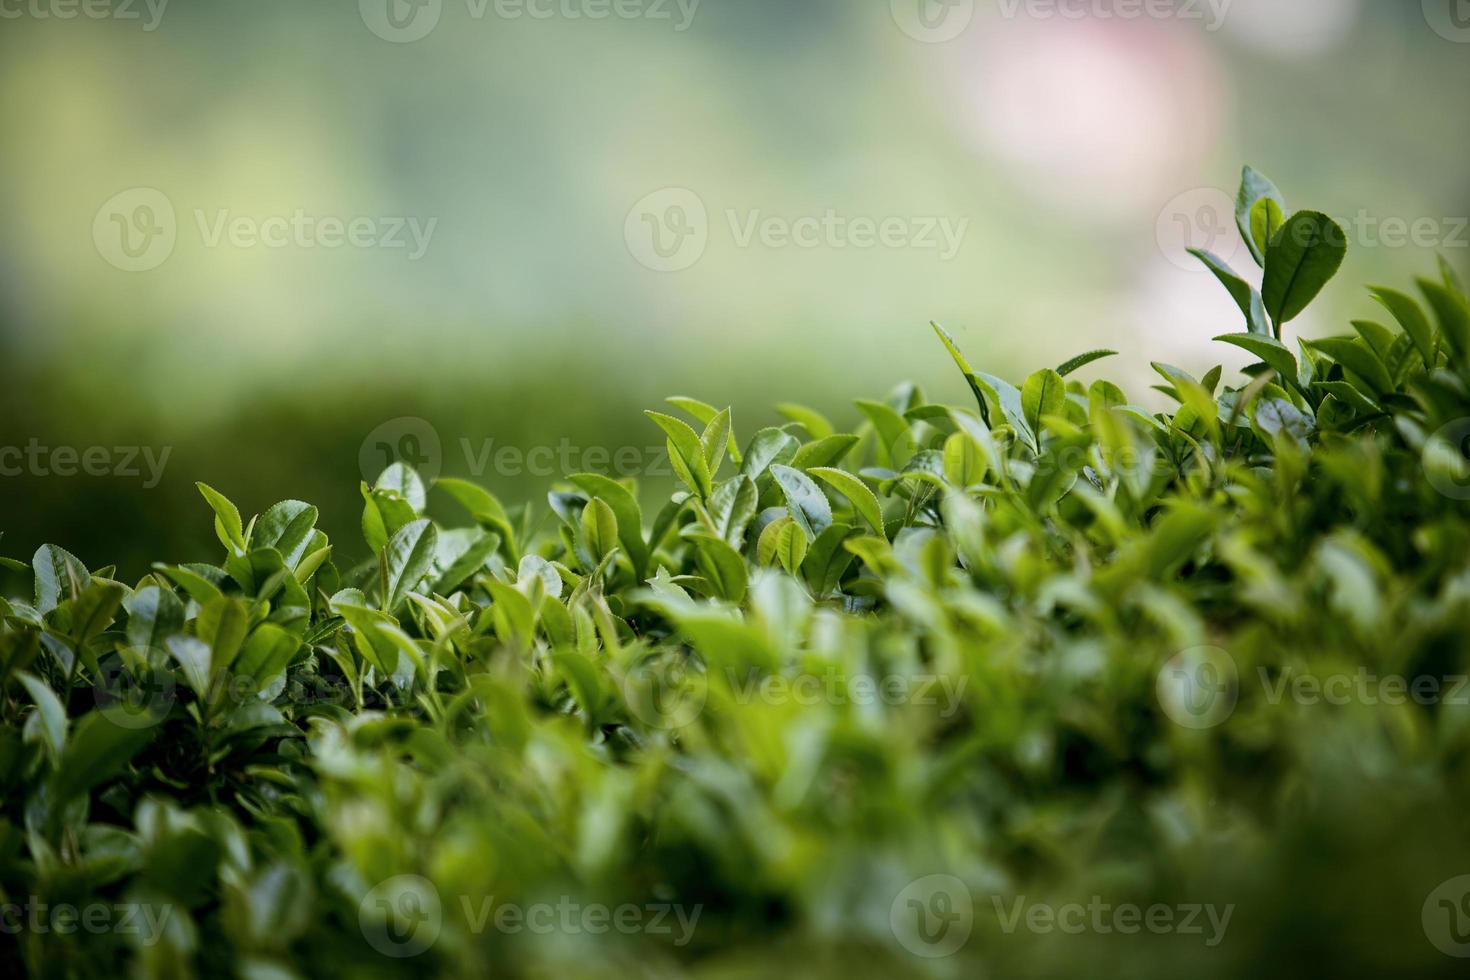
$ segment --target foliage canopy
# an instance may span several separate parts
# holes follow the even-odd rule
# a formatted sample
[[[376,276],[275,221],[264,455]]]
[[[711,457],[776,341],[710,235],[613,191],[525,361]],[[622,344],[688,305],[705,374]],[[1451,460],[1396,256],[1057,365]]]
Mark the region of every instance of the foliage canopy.
[[[543,507],[507,505],[481,486],[445,478],[431,487],[400,463],[363,488],[362,545],[328,542],[309,503],[286,500],[247,520],[223,492],[200,485],[221,549],[209,563],[162,563],[131,584],[49,545],[34,554],[32,600],[0,600],[0,894],[4,901],[168,910],[154,931],[5,929],[13,963],[34,976],[114,973],[121,956],[141,975],[692,974],[757,975],[762,962],[832,973],[1006,973],[1237,976],[1246,970],[1450,973],[1420,907],[1439,882],[1470,870],[1470,693],[1456,686],[1470,670],[1470,465],[1470,301],[1448,265],[1409,293],[1373,288],[1392,325],[1361,319],[1350,336],[1288,345],[1282,332],[1339,269],[1347,242],[1320,212],[1291,213],[1271,182],[1247,169],[1239,225],[1263,273],[1259,290],[1209,253],[1198,254],[1240,306],[1245,329],[1218,338],[1258,358],[1238,385],[1155,363],[1171,411],[1147,411],[1106,380],[1083,385],[1074,373],[1112,352],[1094,351],[1014,384],[972,368],[945,330],[934,327],[975,396],[968,406],[936,404],[911,385],[857,406],[849,428],[792,403],[779,426],[739,434],[729,411],[684,397],[649,415],[681,485],[655,509],[636,485],[594,473],[566,474]],[[1214,945],[1182,929],[1161,936],[1006,929],[1013,904],[1088,902],[1231,906],[1230,930]],[[927,959],[898,925],[907,888],[937,873],[960,881],[973,900],[972,934],[951,956]],[[558,903],[677,907],[689,929],[508,929],[492,909]],[[426,515],[434,497],[463,515],[448,523]],[[1358,678],[1346,699],[1329,695],[1337,677]],[[412,945],[429,909],[433,941]]]

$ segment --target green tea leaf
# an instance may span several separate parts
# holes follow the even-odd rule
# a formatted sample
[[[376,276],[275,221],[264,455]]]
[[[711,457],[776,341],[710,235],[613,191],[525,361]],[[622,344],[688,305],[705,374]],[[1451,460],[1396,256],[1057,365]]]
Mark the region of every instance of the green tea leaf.
[[[373,490],[391,490],[407,502],[416,516],[422,513],[427,503],[426,490],[421,478],[411,466],[403,462],[395,462],[387,467],[373,484]]]
[[[661,427],[667,435],[669,456],[676,473],[695,495],[704,500],[712,491],[711,474],[700,437],[690,426],[680,420],[664,414],[649,411],[644,414]]]
[[[638,501],[631,491],[621,483],[603,475],[592,473],[583,473],[570,476],[569,480],[592,497],[601,498],[612,511],[616,519],[618,540],[632,565],[635,577],[641,580],[647,567],[649,550],[643,539],[642,516]]]
[[[1236,222],[1241,234],[1258,265],[1265,265],[1269,244],[1273,239],[1273,226],[1279,226],[1287,207],[1284,198],[1271,180],[1247,165],[1243,170],[1241,183],[1236,202]]]
[[[1285,209],[1276,201],[1266,197],[1256,203],[1251,210],[1249,243],[1259,249],[1267,249],[1269,245],[1286,221]]]
[[[388,543],[384,553],[385,583],[383,610],[391,613],[406,601],[408,593],[414,590],[433,568],[438,532],[429,520],[419,519],[401,528]]]
[[[42,545],[35,553],[32,560],[35,589],[35,604],[38,611],[44,614],[56,608],[59,603],[78,597],[91,581],[91,577],[82,561],[64,549],[54,545]]]
[[[500,541],[499,534],[476,528],[467,532],[467,537],[461,537],[454,532],[441,532],[438,537],[435,562],[436,570],[441,569],[431,589],[435,594],[448,595],[485,569],[487,562],[497,551]]]
[[[619,546],[618,521],[610,506],[599,498],[593,497],[583,510],[581,517],[581,537],[595,565]]]
[[[792,436],[780,428],[767,428],[758,431],[753,437],[745,453],[740,472],[753,480],[759,480],[773,463],[790,463],[798,453],[800,443]]]
[[[886,536],[880,503],[870,488],[855,476],[840,469],[818,467],[808,471],[818,477],[847,499],[862,518],[879,536]]]
[[[312,577],[331,556],[333,549],[328,545],[319,548],[304,555],[294,570],[297,581],[303,584],[309,581]]]
[[[1291,402],[1278,398],[1263,398],[1256,404],[1253,420],[1255,426],[1268,440],[1280,435],[1286,435],[1299,444],[1305,446],[1313,431],[1313,426],[1310,420]]]
[[[943,453],[945,477],[958,487],[965,488],[981,484],[989,468],[986,456],[978,441],[968,432],[960,431],[950,435],[945,442]]]
[[[1190,249],[1189,253],[1199,259],[1225,287],[1245,316],[1248,332],[1259,335],[1270,336],[1272,332],[1262,295],[1248,282],[1238,276],[1222,259],[1210,252],[1198,249]]]
[[[476,523],[496,531],[508,548],[510,561],[515,562],[520,560],[515,530],[502,503],[493,493],[471,482],[453,478],[440,478],[435,483],[435,487],[444,491],[471,515]]]
[[[750,478],[742,475],[727,481],[717,488],[708,501],[707,511],[713,523],[712,531],[733,546],[739,547],[747,526],[756,513],[758,505],[758,495],[755,484]]]
[[[1023,406],[1022,391],[1002,379],[988,374],[976,375],[978,381],[996,403],[1004,417],[1023,444],[1029,447],[1034,454],[1040,451],[1038,435],[1030,423]],[[988,420],[988,414],[982,417]]]
[[[185,617],[185,606],[172,591],[154,585],[138,590],[123,600],[123,606],[128,615],[126,635],[128,645],[138,652],[161,650],[164,639],[183,630]]]
[[[1426,365],[1434,365],[1435,349],[1434,329],[1419,303],[1406,293],[1386,287],[1370,287],[1370,292],[1376,301],[1385,307],[1411,339],[1423,358]]]
[[[1362,341],[1375,355],[1387,367],[1396,341],[1396,335],[1386,327],[1373,321],[1363,320],[1353,320],[1352,325]]]
[[[246,548],[245,536],[240,514],[237,507],[225,496],[203,482],[195,484],[216,514],[215,526],[217,535],[228,551],[233,554],[243,554]]]
[[[1266,265],[1262,293],[1267,312],[1277,327],[1278,337],[1280,327],[1300,314],[1336,274],[1347,253],[1346,233],[1333,220],[1320,212],[1307,211],[1294,214],[1272,240],[1266,254]]]
[[[1309,346],[1326,354],[1345,368],[1359,376],[1381,395],[1394,389],[1393,382],[1381,360],[1360,340],[1353,338],[1329,338],[1309,342]]]
[[[664,399],[666,402],[683,410],[706,427],[720,414],[720,410],[709,404],[693,398],[676,396]],[[742,458],[738,448],[732,421],[731,422],[727,440],[727,450],[733,463],[739,467]]]
[[[283,672],[301,645],[300,639],[274,624],[266,623],[260,625],[252,632],[232,666],[233,673],[237,676],[249,678],[255,681],[258,687],[264,687]]]
[[[791,575],[796,575],[809,550],[808,537],[800,526],[790,517],[783,517],[769,524],[760,536],[757,547],[757,561],[764,566],[773,566],[778,564]]]
[[[99,579],[93,579],[77,598],[71,601],[71,626],[70,635],[80,648],[109,628],[121,606],[126,590],[119,584]]]
[[[881,451],[880,457],[887,465],[900,466],[908,460],[914,449],[909,422],[889,405],[868,400],[857,400],[855,404],[871,423],[878,434]]]
[[[126,767],[133,757],[151,741],[156,731],[154,727],[122,727],[109,720],[101,711],[92,711],[82,717],[73,729],[58,769],[55,789],[57,798],[63,800],[74,798],[111,779]]]
[[[771,471],[787,502],[789,514],[810,542],[833,522],[830,505],[826,497],[814,482],[801,471],[777,464],[771,467]]]
[[[1463,298],[1467,297],[1466,288],[1458,273],[1443,254],[1437,256],[1443,282],[1446,287]]]
[[[1062,414],[1066,398],[1066,384],[1059,372],[1044,368],[1028,377],[1022,389],[1022,406],[1026,421],[1033,433],[1041,433],[1043,416]]]
[[[360,490],[364,500],[364,508],[362,520],[362,529],[365,541],[372,552],[377,553],[381,552],[390,538],[403,528],[417,519],[417,512],[407,499],[392,489],[372,489],[362,483]]]
[[[717,473],[726,453],[727,443],[733,441],[730,409],[723,409],[709,421],[700,436],[700,441],[710,474]]]
[[[1299,385],[1299,369],[1296,359],[1288,348],[1273,337],[1250,333],[1226,335],[1214,338],[1217,342],[1230,344],[1248,351],[1274,369],[1280,377],[1294,386]]]
[[[210,649],[212,662],[216,669],[226,669],[231,665],[239,652],[250,626],[250,613],[244,603],[232,597],[220,597],[201,608],[195,626],[196,636]]]
[[[846,541],[858,533],[857,529],[845,524],[835,523],[824,530],[810,546],[804,558],[799,562],[802,575],[817,596],[829,595],[836,591],[846,571],[856,556],[843,545]],[[804,543],[804,537],[798,534],[798,538]]]
[[[166,642],[166,649],[168,653],[179,666],[189,687],[202,699],[207,699],[210,693],[211,679],[214,669],[211,647],[207,642],[195,637],[181,635],[169,638]]]
[[[1116,351],[1104,349],[1099,349],[1082,354],[1067,361],[1057,368],[1057,373],[1064,378],[1086,366],[1099,360],[1118,355]]]
[[[286,565],[294,569],[304,557],[318,518],[317,508],[297,500],[287,500],[276,504],[260,516],[253,529],[250,546],[254,548],[273,548],[280,552]]]
[[[503,641],[523,647],[528,646],[534,634],[536,618],[535,609],[526,595],[515,587],[488,576],[484,576],[479,580],[490,593],[493,600],[492,610],[495,620],[497,633]]]
[[[1437,282],[1421,278],[1418,283],[1435,314],[1440,333],[1460,365],[1470,364],[1470,304],[1464,296]]]
[[[980,383],[979,376],[974,372],[948,332],[936,322],[931,322],[931,326],[936,333],[967,381],[977,401],[982,419],[987,425],[991,424],[985,389]]]
[[[169,566],[160,564],[153,566],[156,570],[174,581],[188,593],[189,597],[202,605],[221,595],[219,583],[200,573],[198,569],[191,566]],[[220,580],[227,580],[228,576],[220,570]]]
[[[16,676],[29,693],[39,720],[39,727],[54,760],[60,759],[64,751],[68,727],[68,721],[65,708],[50,687],[38,678],[28,673],[20,672]]]
[[[692,533],[687,535],[696,547],[698,565],[702,574],[713,587],[718,597],[737,603],[744,600],[747,588],[747,572],[744,558],[722,539],[705,533]]]
[[[859,441],[857,436],[849,434],[841,434],[824,437],[802,446],[790,462],[793,468],[806,470],[814,467],[833,466],[849,454]]]
[[[811,437],[818,440],[824,439],[834,434],[835,430],[832,424],[822,415],[813,409],[794,403],[787,402],[775,405],[778,413],[784,417],[803,426]]]

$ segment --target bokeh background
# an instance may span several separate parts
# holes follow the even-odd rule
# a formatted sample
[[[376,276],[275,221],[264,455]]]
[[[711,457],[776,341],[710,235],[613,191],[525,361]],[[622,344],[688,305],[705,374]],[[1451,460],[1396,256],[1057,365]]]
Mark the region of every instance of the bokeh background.
[[[1138,17],[1139,0],[701,0],[372,0],[132,3],[80,8],[61,0],[0,2],[0,446],[28,450],[0,479],[0,553],[26,558],[44,540],[135,577],[153,560],[211,560],[217,547],[194,480],[213,483],[251,514],[286,496],[316,501],[341,552],[360,557],[358,487],[384,446],[424,458],[441,473],[475,477],[510,501],[542,498],[546,466],[649,458],[662,441],[640,411],[675,393],[731,405],[744,437],[789,399],[847,418],[851,401],[912,379],[938,400],[963,401],[966,389],[926,324],[944,321],[978,367],[1013,378],[1100,345],[1123,354],[1088,371],[1122,379],[1147,404],[1151,359],[1197,370],[1242,360],[1210,337],[1242,328],[1223,290],[1183,257],[1185,244],[1209,246],[1249,266],[1224,206],[1246,161],[1272,175],[1293,205],[1324,209],[1346,223],[1354,246],[1343,274],[1293,332],[1332,335],[1373,310],[1358,286],[1429,270],[1436,250],[1467,269],[1470,203],[1470,2],[1448,0],[1181,0],[1168,17]],[[890,224],[887,242],[835,222],[808,247],[782,243],[780,229],[826,215]],[[264,245],[251,240],[299,214],[312,222]],[[105,472],[66,474],[66,447]],[[954,248],[926,230],[939,222],[960,234]],[[1392,220],[1421,228],[1402,241]]]

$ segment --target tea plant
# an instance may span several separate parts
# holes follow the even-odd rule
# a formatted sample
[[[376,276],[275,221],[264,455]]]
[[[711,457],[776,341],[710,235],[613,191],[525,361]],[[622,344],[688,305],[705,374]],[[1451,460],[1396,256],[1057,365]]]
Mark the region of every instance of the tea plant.
[[[288,499],[247,520],[224,492],[200,485],[221,549],[210,563],[162,562],[131,584],[50,544],[33,556],[34,597],[0,602],[0,906],[6,969],[35,976],[192,975],[762,975],[774,967],[819,973],[1236,976],[1245,971],[1452,974],[1431,891],[1470,868],[1470,691],[1458,690],[1470,668],[1470,465],[1470,301],[1448,265],[1409,293],[1372,288],[1392,324],[1358,319],[1350,336],[1290,344],[1284,331],[1339,269],[1347,243],[1320,212],[1291,213],[1271,182],[1247,169],[1237,217],[1263,286],[1198,253],[1240,306],[1246,330],[1218,338],[1257,357],[1238,385],[1155,363],[1172,410],[1148,411],[1107,380],[1083,385],[1074,372],[1112,353],[1098,350],[1013,384],[975,369],[936,324],[975,401],[946,406],[910,385],[855,405],[857,425],[842,426],[799,404],[781,406],[786,423],[741,437],[729,410],[681,397],[650,413],[680,484],[657,508],[631,481],[568,473],[542,507],[507,505],[486,488],[393,465],[362,491],[362,542],[328,542],[312,505]],[[1105,905],[1229,908],[1210,936],[1185,928],[1047,928],[1011,909]],[[450,524],[426,516],[433,498],[462,515]]]

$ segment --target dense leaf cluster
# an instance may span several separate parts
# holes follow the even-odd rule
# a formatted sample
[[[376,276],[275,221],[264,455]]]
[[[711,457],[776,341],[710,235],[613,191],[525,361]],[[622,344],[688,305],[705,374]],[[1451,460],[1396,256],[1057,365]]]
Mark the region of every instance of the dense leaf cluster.
[[[1458,963],[1436,948],[1424,899],[1444,880],[1470,871],[1470,693],[1454,686],[1470,669],[1470,466],[1470,303],[1447,265],[1418,291],[1372,290],[1394,325],[1356,321],[1353,336],[1287,346],[1281,334],[1341,264],[1341,230],[1315,211],[1288,215],[1279,191],[1249,170],[1241,193],[1241,230],[1264,271],[1260,290],[1205,252],[1200,255],[1239,303],[1248,330],[1221,338],[1260,358],[1237,386],[1156,364],[1171,411],[1138,408],[1115,384],[1074,380],[1103,350],[1012,384],[974,369],[936,326],[976,399],[968,408],[936,404],[911,385],[857,407],[850,431],[797,404],[779,408],[787,423],[741,437],[727,411],[685,397],[654,413],[680,487],[656,508],[631,482],[569,473],[543,507],[507,506],[481,486],[444,478],[429,488],[402,463],[363,488],[362,546],[329,543],[310,504],[287,500],[246,521],[225,494],[201,485],[222,550],[213,563],[162,564],[128,584],[52,545],[36,552],[32,601],[0,600],[0,902],[163,911],[156,929],[62,929],[6,913],[4,969],[37,975],[239,975],[765,975],[772,969],[891,974],[1237,976],[1247,971],[1449,974]],[[1225,935],[1015,928],[1014,903],[1087,903],[1232,907]],[[927,959],[900,926],[905,889],[935,873],[961,881],[974,901],[968,939],[949,956]],[[689,926],[515,928],[484,909],[562,905],[677,909]],[[404,943],[432,907],[435,935],[422,950]],[[426,517],[432,497],[464,515],[454,523]],[[1393,698],[1384,678],[1406,679],[1410,694]]]

